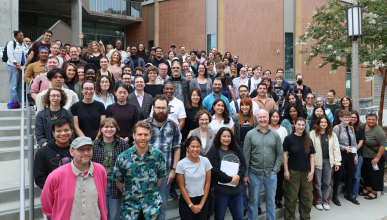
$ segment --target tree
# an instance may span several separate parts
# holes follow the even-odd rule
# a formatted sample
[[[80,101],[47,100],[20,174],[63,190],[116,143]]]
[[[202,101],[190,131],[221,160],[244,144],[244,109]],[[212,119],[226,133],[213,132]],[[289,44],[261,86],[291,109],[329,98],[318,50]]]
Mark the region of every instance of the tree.
[[[335,0],[331,0],[324,3],[314,11],[311,18],[312,22],[307,24],[307,32],[296,39],[296,45],[300,45],[304,48],[300,52],[301,54],[310,53],[305,62],[306,65],[310,65],[311,61],[318,56],[324,61],[316,68],[321,68],[329,64],[331,64],[330,73],[334,75],[339,67],[347,67],[352,65],[351,59],[344,59],[350,57],[352,52],[352,43],[350,39],[347,39],[346,16],[346,7],[345,3]],[[383,0],[360,0],[359,2],[363,7],[363,37],[358,39],[359,43],[359,59],[360,67],[367,69],[366,81],[371,82],[376,70],[382,76],[383,80],[379,110],[378,124],[382,126],[384,97],[387,81],[387,1]],[[307,43],[312,41],[311,45],[306,47]]]

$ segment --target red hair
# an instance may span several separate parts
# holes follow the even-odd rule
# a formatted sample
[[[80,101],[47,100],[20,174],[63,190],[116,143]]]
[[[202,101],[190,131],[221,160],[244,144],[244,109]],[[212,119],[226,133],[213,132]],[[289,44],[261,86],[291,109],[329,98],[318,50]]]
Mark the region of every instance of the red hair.
[[[252,126],[253,126],[254,122],[253,107],[252,101],[249,98],[245,97],[240,102],[240,106],[245,105],[249,105],[250,107],[249,114],[248,112],[248,117],[249,125]],[[239,122],[240,120],[239,124],[242,125],[245,123],[244,115],[242,111],[240,109],[238,116]]]

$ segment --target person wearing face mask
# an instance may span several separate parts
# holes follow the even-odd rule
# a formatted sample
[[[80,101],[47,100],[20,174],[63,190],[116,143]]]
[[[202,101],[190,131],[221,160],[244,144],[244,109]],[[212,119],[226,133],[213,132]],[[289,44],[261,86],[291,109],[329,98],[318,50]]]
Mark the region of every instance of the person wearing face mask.
[[[296,83],[296,85],[288,91],[290,92],[288,93],[294,92],[294,90],[298,88],[298,89],[302,90],[303,96],[302,95],[303,100],[305,100],[308,93],[312,93],[312,92],[311,88],[303,84],[304,80],[303,82],[303,75],[299,74],[297,74],[295,79]]]
[[[198,88],[201,92],[201,96],[204,100],[205,97],[211,93],[212,89],[212,80],[208,77],[208,73],[206,68],[203,64],[199,64],[198,69],[198,74],[197,78],[192,79],[190,83],[190,88]]]
[[[111,78],[112,78],[114,84],[116,82],[114,76],[112,72],[108,70],[108,65],[109,63],[107,58],[106,57],[102,57],[99,61],[100,65],[100,69],[98,70],[98,74],[96,78],[97,79],[102,76],[105,75],[110,77]]]
[[[175,89],[174,96],[176,98],[183,102],[185,106],[186,105],[188,104],[188,97],[190,86],[188,79],[182,76],[181,75],[181,67],[180,63],[176,61],[172,63],[172,75],[165,80],[165,83],[169,81],[173,83]]]
[[[241,108],[240,103],[243,98],[248,97],[248,92],[249,94],[248,87],[245,85],[243,85],[239,87],[239,97],[241,97],[237,100],[234,100],[231,102],[230,103],[231,112],[233,116],[238,115],[240,111]],[[258,104],[256,102],[252,102],[253,107],[252,108],[252,112],[255,117],[257,113],[259,109],[259,108]]]
[[[81,66],[85,67],[88,63],[85,61],[80,59],[79,56],[77,47],[75,45],[71,45],[69,51],[70,59],[64,62],[63,63],[62,68],[68,63],[72,63],[76,65],[78,69]]]
[[[97,73],[98,75],[97,69],[94,64],[87,64],[84,69],[85,81],[88,80],[94,83],[96,81]]]
[[[66,110],[70,110],[73,104],[79,101],[77,94],[73,91],[65,87],[67,87],[64,83],[67,77],[65,71],[59,68],[54,68],[56,69],[50,70],[47,74],[47,79],[50,80],[51,88],[54,87],[61,88],[66,93],[67,97],[67,101],[65,105],[63,106]],[[47,93],[48,89],[44,90],[38,94],[37,95],[35,100],[37,109],[36,113],[37,113],[45,108],[44,102],[43,100],[43,96]]]
[[[118,156],[122,153],[130,148],[129,144],[119,136],[120,128],[117,122],[114,118],[107,118],[102,121],[99,127],[100,129],[100,134],[98,139],[94,140],[93,145],[93,156],[90,161],[101,164],[105,168],[107,176],[106,193],[105,199],[106,203],[106,207],[108,214],[108,220],[120,220],[121,204],[121,198],[122,194],[115,183],[111,179],[112,174],[115,163]]]
[[[112,57],[114,52],[117,51],[119,54],[120,52],[121,58],[120,62],[123,63],[124,63],[125,59],[129,56],[128,55],[123,49],[123,45],[121,40],[117,39],[114,42],[113,47],[114,45],[114,49],[111,49],[106,56],[111,62],[112,58],[111,60]]]
[[[238,77],[232,80],[233,86],[235,97],[232,98],[235,100],[236,100],[240,98],[239,95],[238,90],[239,92],[239,88],[241,85],[245,85],[248,86],[248,83],[249,79],[247,77],[247,72],[246,68],[242,67],[240,70],[240,77]]]
[[[76,66],[74,64],[70,63],[69,63],[65,66],[64,70],[66,73],[67,79],[66,77],[65,84],[67,87],[69,89],[73,91],[77,94],[79,100],[81,100],[83,99],[83,95],[81,91],[81,84],[79,81],[79,79]]]
[[[124,60],[124,64],[130,66],[130,68],[131,66],[133,77],[135,73],[135,69],[138,67],[142,67],[140,68],[146,69],[145,64],[145,62],[143,58],[138,56],[138,51],[136,46],[135,45],[131,45],[133,46],[130,46],[130,56],[129,56]]]

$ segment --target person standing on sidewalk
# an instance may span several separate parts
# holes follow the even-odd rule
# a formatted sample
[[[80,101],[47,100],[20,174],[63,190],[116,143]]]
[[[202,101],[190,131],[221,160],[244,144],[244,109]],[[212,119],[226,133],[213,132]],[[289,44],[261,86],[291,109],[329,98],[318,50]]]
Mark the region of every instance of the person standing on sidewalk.
[[[258,127],[253,129],[248,132],[244,140],[243,153],[246,160],[247,169],[243,181],[245,186],[249,185],[248,218],[250,220],[258,219],[258,205],[261,188],[263,183],[265,188],[267,219],[270,220],[275,220],[275,197],[277,185],[277,173],[280,171],[284,156],[281,138],[277,132],[269,128],[269,114],[265,109],[260,109],[257,114]]]
[[[306,131],[306,120],[299,116],[295,121],[295,123],[292,134],[288,135],[285,139],[283,144],[284,156],[284,174],[285,182],[284,187],[285,209],[285,219],[295,219],[295,214],[297,203],[297,199],[299,199],[299,205],[300,219],[311,219],[310,215],[312,203],[312,195],[313,187],[312,182],[314,174],[314,158],[315,150],[313,144]]]
[[[28,50],[27,45],[23,43],[24,34],[20,31],[14,31],[14,35],[15,39],[14,41],[9,41],[7,44],[7,53],[8,59],[7,61],[9,77],[9,102],[18,101],[16,102],[22,103],[22,69],[19,67],[23,67],[27,58]]]

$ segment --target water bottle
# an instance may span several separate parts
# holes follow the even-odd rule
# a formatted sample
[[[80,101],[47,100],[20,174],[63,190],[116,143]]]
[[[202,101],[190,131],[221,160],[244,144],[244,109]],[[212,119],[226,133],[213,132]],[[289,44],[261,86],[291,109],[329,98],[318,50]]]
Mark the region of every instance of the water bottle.
[[[375,171],[379,170],[379,168],[377,164],[373,165],[372,166]],[[373,161],[373,160],[372,159],[372,161]]]

